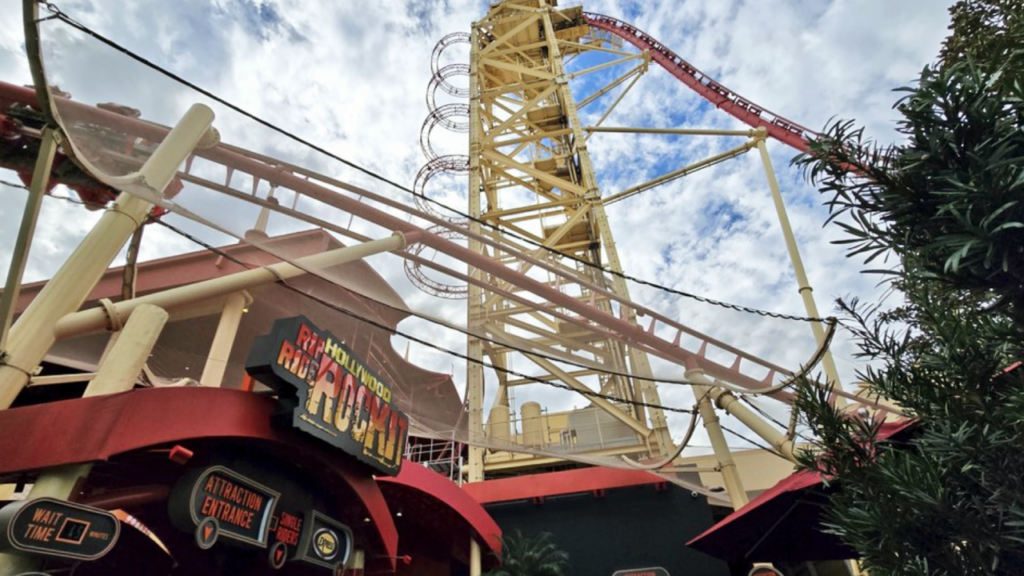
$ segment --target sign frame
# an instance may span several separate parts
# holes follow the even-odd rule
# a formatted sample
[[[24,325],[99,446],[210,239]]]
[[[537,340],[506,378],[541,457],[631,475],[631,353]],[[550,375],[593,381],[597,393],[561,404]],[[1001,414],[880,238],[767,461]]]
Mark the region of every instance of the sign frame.
[[[0,509],[0,551],[8,552],[13,554],[87,561],[97,560],[112,551],[120,537],[121,521],[108,511],[51,497],[40,497],[9,504]],[[50,504],[65,509],[64,515],[68,509],[95,516],[99,516],[111,522],[113,527],[108,541],[102,550],[93,554],[85,554],[26,544],[15,532],[15,527],[22,515],[40,504]],[[96,523],[96,518],[89,522],[66,515],[59,528],[54,528],[57,542],[80,544],[89,533],[90,528]],[[61,538],[70,520],[80,524],[82,533],[77,542]],[[85,527],[81,528],[83,522]]]
[[[784,576],[781,571],[777,569],[772,566],[753,566],[749,572],[747,576]]]
[[[213,465],[195,470],[181,478],[168,502],[170,515],[173,523],[180,529],[191,531],[196,530],[209,518],[217,519],[216,542],[226,539],[264,549],[269,546],[272,518],[281,498],[281,493],[247,476],[221,465]],[[196,512],[196,503],[210,476],[215,474],[224,477],[245,488],[253,489],[269,500],[263,506],[263,511],[257,539],[234,532],[234,528],[212,515],[202,516]],[[186,518],[191,521],[191,528],[186,525]],[[187,507],[187,515],[181,508]]]
[[[248,375],[278,392],[281,411],[278,421],[346,453],[383,474],[396,477],[401,469],[410,426],[408,417],[394,401],[392,383],[386,381],[342,340],[330,332],[322,329],[303,315],[275,319],[268,334],[255,338],[244,366]]]
[[[670,576],[668,571],[662,567],[646,567],[642,568],[635,568],[619,570],[615,571],[611,576]]]

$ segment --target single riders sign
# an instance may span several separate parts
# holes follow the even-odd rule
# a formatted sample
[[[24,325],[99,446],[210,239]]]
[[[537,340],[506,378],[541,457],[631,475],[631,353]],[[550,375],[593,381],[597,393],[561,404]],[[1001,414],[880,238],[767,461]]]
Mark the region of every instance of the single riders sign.
[[[245,368],[251,376],[277,391],[284,401],[293,401],[292,425],[353,455],[362,461],[389,475],[397,475],[400,469],[408,434],[408,418],[392,402],[392,390],[387,384],[335,336],[318,328],[304,316],[275,320],[271,333],[256,340],[249,355]]]

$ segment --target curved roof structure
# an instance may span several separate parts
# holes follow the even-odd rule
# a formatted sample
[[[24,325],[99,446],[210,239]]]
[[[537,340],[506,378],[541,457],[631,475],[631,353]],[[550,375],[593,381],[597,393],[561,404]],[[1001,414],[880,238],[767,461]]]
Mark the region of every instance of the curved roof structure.
[[[60,401],[0,411],[0,478],[22,478],[44,469],[76,463],[97,462],[89,482],[82,497],[93,505],[120,507],[130,502],[142,503],[165,499],[168,491],[152,484],[152,479],[141,485],[112,491],[108,485],[95,489],[115,474],[120,485],[133,482],[133,475],[124,470],[131,459],[143,459],[151,477],[167,470],[181,470],[179,465],[167,462],[170,449],[178,445],[195,451],[196,459],[217,447],[246,445],[255,448],[253,452],[288,461],[313,476],[317,483],[331,487],[337,501],[345,503],[345,517],[339,519],[356,529],[358,537],[369,543],[368,565],[393,572],[400,557],[400,535],[403,547],[417,547],[417,540],[441,532],[468,544],[470,535],[476,535],[490,558],[500,558],[500,531],[480,505],[453,483],[409,461],[398,478],[373,478],[370,470],[349,457],[299,433],[271,425],[276,402],[258,394],[208,387],[178,387],[136,390],[117,394]],[[418,510],[426,506],[436,514],[412,514],[426,530],[398,530],[395,512]]]
[[[344,281],[340,287],[311,276],[290,280],[289,284],[333,304],[334,308],[279,285],[269,285],[250,290],[253,302],[242,319],[222,385],[234,389],[242,386],[245,359],[252,339],[267,333],[275,319],[303,314],[315,320],[319,326],[345,338],[350,347],[391,384],[397,402],[409,417],[414,434],[417,421],[430,423],[429,428],[464,429],[462,402],[449,375],[428,371],[405,360],[391,345],[392,332],[351,318],[346,310],[393,330],[409,314],[402,299],[367,262],[356,261],[342,265]],[[211,301],[184,314],[172,315],[148,364],[153,373],[169,382],[186,378],[198,378],[209,351],[223,301]],[[137,292],[140,296],[245,270],[242,266],[212,251],[203,250],[139,263]],[[95,371],[107,343],[108,333],[100,332],[57,342],[45,359],[53,363],[88,372]],[[341,243],[327,232],[317,229],[270,238],[269,243],[288,253],[302,255],[318,253],[342,247]],[[101,298],[118,299],[123,281],[123,266],[107,270],[82,309],[94,307]],[[279,262],[266,252],[243,242],[217,249],[251,268]],[[23,286],[16,311],[21,312],[46,284],[39,282]],[[373,300],[361,295],[373,294]]]

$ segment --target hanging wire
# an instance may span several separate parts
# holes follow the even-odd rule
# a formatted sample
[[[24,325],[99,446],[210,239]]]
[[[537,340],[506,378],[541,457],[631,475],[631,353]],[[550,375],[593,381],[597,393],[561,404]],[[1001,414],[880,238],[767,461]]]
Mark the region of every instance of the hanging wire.
[[[585,396],[599,398],[622,403],[680,413],[692,413],[693,410],[625,399],[589,390],[579,390],[568,385],[548,381],[509,369],[496,366],[420,338],[365,317],[311,294],[306,293],[282,280],[278,280],[278,284],[290,291],[359,321],[375,327],[401,336],[411,341],[460,359],[482,365],[535,383],[579,393]],[[209,244],[161,220],[155,220],[156,223],[218,255],[236,264],[249,268],[249,264],[220,249]],[[521,350],[517,350],[524,353],[531,353]]]
[[[691,386],[695,383],[686,380],[666,379],[658,379],[609,370],[575,362],[570,360],[516,347],[510,344],[472,333],[468,329],[453,325],[411,310],[401,309],[387,303],[374,300],[379,304],[390,309],[411,314],[441,326],[490,343],[499,345],[524,354],[562,363],[579,368],[592,370],[607,375],[663,384]],[[825,339],[806,366],[786,380],[777,384],[758,389],[745,389],[729,384],[716,381],[712,386],[740,394],[772,394],[786,389],[792,386],[800,379],[806,376],[813,367],[818,364],[830,345],[835,332],[836,322],[834,318],[829,318]],[[213,252],[219,249],[160,219],[153,219],[153,221]],[[78,204],[93,206],[103,206],[99,204],[87,202],[69,197],[52,195],[54,198]],[[344,287],[338,287],[347,291]]]
[[[806,441],[811,441],[811,439],[795,430],[790,430],[789,425],[782,422],[760,407],[751,399],[744,395],[736,395],[740,401],[751,407],[752,409],[764,418],[772,422],[781,428],[786,429],[787,438],[791,439],[797,436]],[[796,406],[791,406],[791,413],[796,414]]]
[[[688,409],[619,398],[614,396],[592,391],[582,391],[564,384],[545,380],[512,370],[496,366],[443,347],[369,319],[313,295],[304,292],[282,280],[278,283],[285,289],[318,303],[359,321],[404,337],[409,340],[462,360],[478,364],[534,383],[578,393],[591,397],[601,398],[611,401],[672,412],[690,414],[691,418],[687,431],[677,449],[677,453],[665,461],[652,464],[641,464],[627,459],[626,463],[635,468],[649,470],[656,470],[666,466],[679,456],[685,447],[706,448],[707,446],[690,445],[689,441],[694,433],[699,416],[698,406]],[[249,268],[249,264],[218,248],[159,219],[151,221],[238,265]],[[770,447],[754,441],[743,435],[721,424],[723,430],[759,449],[767,451],[784,460],[790,461]],[[81,205],[97,205],[85,201],[65,196],[51,195],[56,199]],[[755,406],[755,410],[767,415]]]
[[[766,451],[787,462],[793,462],[771,447],[754,441],[747,437],[721,424],[720,425],[721,429],[748,443],[759,449]]]
[[[28,187],[20,183],[15,183],[4,180],[0,180],[0,185],[9,186],[7,187],[22,189],[27,191],[31,189]]]
[[[44,6],[53,13],[53,17],[150,68],[217,102],[275,132],[371,177],[453,213],[462,218],[466,218],[497,232],[551,253],[569,259],[592,269],[659,290],[711,305],[746,313],[778,319],[805,322],[828,322],[827,318],[803,316],[779,313],[722,301],[679,290],[617,271],[561,251],[529,238],[470,215],[413,190],[374,171],[338,155],[264,119],[166,69],[82,24],[69,16],[51,3],[43,2]]]

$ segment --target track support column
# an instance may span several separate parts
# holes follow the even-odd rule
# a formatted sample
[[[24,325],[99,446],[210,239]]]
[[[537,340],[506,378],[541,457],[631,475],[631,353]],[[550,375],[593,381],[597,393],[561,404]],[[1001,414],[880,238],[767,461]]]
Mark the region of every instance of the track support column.
[[[485,450],[481,446],[484,434],[484,422],[483,413],[485,388],[483,360],[484,354],[483,341],[471,336],[467,342],[467,382],[466,399],[468,407],[468,473],[465,479],[469,482],[484,481],[484,462]],[[469,213],[473,218],[469,223],[470,230],[474,235],[481,232],[480,218],[482,214],[480,153],[482,140],[480,114],[480,87],[478,82],[479,56],[479,38],[478,27],[474,22],[471,35],[469,90],[470,94],[470,130],[469,137],[470,157],[468,184]],[[484,292],[476,283],[470,283],[468,288],[467,327],[481,327],[485,322]],[[468,248],[477,253],[484,251],[482,243],[470,236]],[[483,271],[470,266],[469,275],[478,280],[483,278]]]
[[[27,262],[42,201],[49,184],[50,175],[57,147],[56,136],[53,128],[47,127],[42,130],[42,138],[19,230],[2,298],[0,298],[0,361],[6,354],[7,340],[19,294],[25,267]]]
[[[711,387],[706,385],[694,384],[692,388],[698,400],[698,409],[707,431],[732,505],[734,510],[738,510],[749,502],[748,498],[726,440],[713,404],[711,398]],[[686,370],[685,377],[689,382],[709,382],[703,371],[698,369]]]
[[[763,163],[766,176],[782,231],[798,283],[798,290],[801,296],[807,314],[811,317],[820,318],[813,295],[813,290],[809,283],[788,217],[785,206],[765,142],[767,138],[767,131],[762,127],[757,130],[757,146]],[[841,384],[831,352],[826,350],[822,360],[824,371],[832,386],[841,388]],[[811,326],[817,345],[822,346],[825,340],[825,332],[821,322],[812,322]],[[846,405],[846,401],[837,396],[832,396],[838,405]]]
[[[0,410],[9,408],[55,340],[54,327],[59,319],[79,308],[122,247],[144,220],[153,205],[148,201],[123,191],[115,202],[21,316],[10,332],[10,345],[0,367]],[[211,127],[214,117],[212,110],[203,105],[194,105],[168,134],[138,172],[120,179],[135,186],[143,184],[149,192],[159,196],[176,174],[177,170]]]
[[[226,297],[221,315],[200,381],[203,385],[217,387],[221,387],[226,366],[230,356],[238,329],[250,297],[242,290]]]
[[[469,562],[470,576],[481,576],[482,572],[482,556],[480,545],[472,535],[470,538],[470,557]]]

